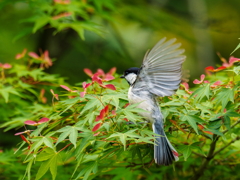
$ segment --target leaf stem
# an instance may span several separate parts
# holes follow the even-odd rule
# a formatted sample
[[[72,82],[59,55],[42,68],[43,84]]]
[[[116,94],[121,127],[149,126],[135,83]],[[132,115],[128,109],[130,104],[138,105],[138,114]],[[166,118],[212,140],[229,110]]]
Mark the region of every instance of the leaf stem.
[[[1,76],[3,77],[1,77],[4,81],[5,78],[4,69],[2,67]]]
[[[72,144],[73,143],[71,143],[67,145],[58,151],[58,153],[62,151]]]

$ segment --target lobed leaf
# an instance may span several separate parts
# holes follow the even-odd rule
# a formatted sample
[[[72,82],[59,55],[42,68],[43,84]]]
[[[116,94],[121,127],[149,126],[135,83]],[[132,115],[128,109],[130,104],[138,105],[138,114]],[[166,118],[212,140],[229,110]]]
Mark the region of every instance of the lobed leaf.
[[[234,93],[233,89],[228,88],[224,88],[215,96],[217,97],[213,100],[216,102],[216,105],[221,104],[221,108],[222,106],[221,110],[223,113],[223,111],[227,105],[229,101],[230,103],[230,100],[233,104],[234,102]]]

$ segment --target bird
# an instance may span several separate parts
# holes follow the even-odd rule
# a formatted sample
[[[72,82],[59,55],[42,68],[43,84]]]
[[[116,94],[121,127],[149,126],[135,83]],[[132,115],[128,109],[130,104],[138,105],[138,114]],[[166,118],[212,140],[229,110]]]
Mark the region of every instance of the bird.
[[[143,59],[142,64],[140,68],[136,67],[132,67],[124,71],[124,72],[121,78],[125,78],[130,86],[128,92],[128,96],[129,104],[133,104],[140,103],[135,107],[145,110],[145,111],[138,113],[145,119],[152,124],[153,133],[157,134],[154,138],[154,159],[156,164],[161,165],[170,166],[174,161],[178,161],[178,153],[172,145],[168,139],[165,133],[164,128],[164,118],[161,109],[157,100],[158,97],[162,97],[169,96],[173,95],[179,87],[181,82],[182,72],[182,65],[186,58],[186,56],[182,54],[186,51],[180,47],[182,43],[176,43],[176,38],[168,40],[164,37],[150,50],[147,51]]]

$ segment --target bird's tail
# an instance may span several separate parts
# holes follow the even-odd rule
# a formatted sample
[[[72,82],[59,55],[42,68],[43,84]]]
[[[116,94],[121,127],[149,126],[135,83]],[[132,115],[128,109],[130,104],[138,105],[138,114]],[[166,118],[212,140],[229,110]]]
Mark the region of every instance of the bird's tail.
[[[155,162],[159,165],[165,165],[167,166],[172,164],[173,162],[178,160],[178,154],[177,152],[168,140],[163,128],[163,123],[158,121],[155,121],[152,125],[154,133],[158,134],[160,136],[156,136],[155,139],[154,152],[154,156]]]

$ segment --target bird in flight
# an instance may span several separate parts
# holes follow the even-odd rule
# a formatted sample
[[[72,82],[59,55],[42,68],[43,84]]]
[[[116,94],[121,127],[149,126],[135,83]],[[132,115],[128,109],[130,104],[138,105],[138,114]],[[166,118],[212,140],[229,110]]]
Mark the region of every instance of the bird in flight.
[[[182,64],[186,57],[183,55],[184,49],[179,49],[182,43],[175,43],[176,39],[171,39],[166,42],[166,38],[163,38],[149,51],[145,54],[141,68],[134,67],[127,69],[121,77],[126,79],[130,86],[128,93],[129,104],[139,103],[140,104],[136,107],[145,110],[145,111],[138,113],[143,117],[152,124],[152,128],[154,133],[159,135],[155,135],[154,148],[154,159],[157,165],[171,165],[173,162],[178,160],[178,153],[171,144],[166,135],[164,131],[164,118],[161,112],[157,99],[158,96],[162,97],[167,96],[173,95],[178,88],[181,81],[182,73]]]

